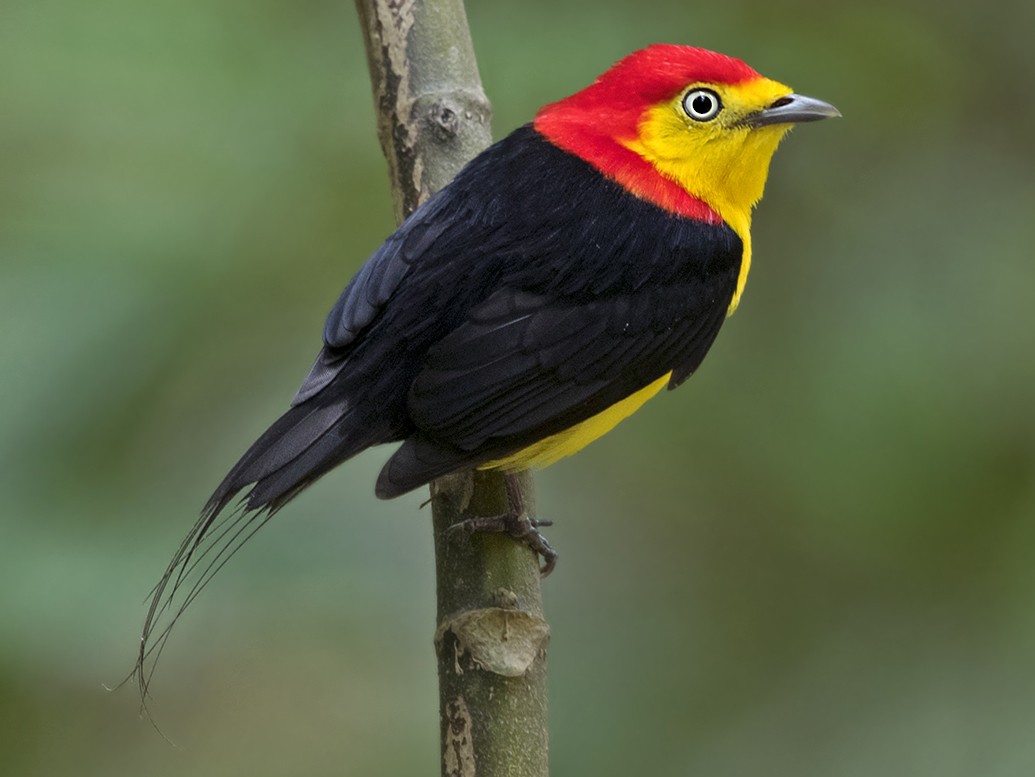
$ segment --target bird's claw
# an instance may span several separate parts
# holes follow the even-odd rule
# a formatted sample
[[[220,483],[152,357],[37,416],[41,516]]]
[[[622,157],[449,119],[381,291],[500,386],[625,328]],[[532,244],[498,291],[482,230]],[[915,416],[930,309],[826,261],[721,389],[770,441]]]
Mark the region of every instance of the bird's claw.
[[[469,535],[479,532],[505,534],[522,543],[543,559],[543,563],[539,570],[542,577],[548,576],[556,566],[558,555],[538,528],[554,525],[552,521],[531,519],[522,514],[506,513],[493,516],[477,516],[455,523],[446,532],[450,534],[463,532]]]

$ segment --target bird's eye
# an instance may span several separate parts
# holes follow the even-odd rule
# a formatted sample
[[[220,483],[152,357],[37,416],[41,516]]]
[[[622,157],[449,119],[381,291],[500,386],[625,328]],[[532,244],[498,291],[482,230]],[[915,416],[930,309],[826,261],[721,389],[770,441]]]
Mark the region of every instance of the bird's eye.
[[[712,120],[721,111],[722,105],[720,98],[716,93],[708,89],[694,89],[686,94],[682,102],[685,113],[692,119],[702,122]]]

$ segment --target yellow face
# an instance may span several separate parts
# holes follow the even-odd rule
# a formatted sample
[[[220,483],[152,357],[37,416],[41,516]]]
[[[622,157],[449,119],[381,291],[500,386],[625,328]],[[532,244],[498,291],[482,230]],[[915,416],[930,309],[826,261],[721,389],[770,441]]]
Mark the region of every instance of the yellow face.
[[[728,312],[733,313],[739,303],[750,267],[752,255],[750,233],[751,210],[762,196],[772,155],[792,124],[776,123],[753,127],[751,117],[793,93],[789,87],[763,77],[732,86],[702,82],[691,84],[672,100],[649,108],[640,122],[638,136],[621,142],[689,193],[711,206],[742,239],[743,251],[738,283]]]
[[[771,157],[792,124],[770,124],[753,128],[750,118],[792,92],[787,86],[762,77],[732,86],[702,82],[691,84],[672,100],[650,108],[641,120],[637,137],[623,140],[624,144],[654,166],[661,173],[712,207],[743,237],[750,220],[750,210],[762,196]]]

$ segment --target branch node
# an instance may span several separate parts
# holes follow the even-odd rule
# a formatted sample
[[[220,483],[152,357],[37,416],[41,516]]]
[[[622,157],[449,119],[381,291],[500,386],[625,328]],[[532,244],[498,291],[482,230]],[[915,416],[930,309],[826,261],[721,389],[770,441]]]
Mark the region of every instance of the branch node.
[[[445,142],[455,138],[458,132],[459,118],[456,106],[451,105],[445,100],[436,100],[430,107],[428,119],[435,132],[436,138],[440,141]]]
[[[469,656],[471,667],[505,677],[522,677],[545,649],[550,631],[547,622],[541,617],[514,607],[490,607],[461,612],[444,620],[435,633],[436,650],[441,653],[450,633],[455,640],[454,653],[456,666],[460,667],[460,657]],[[508,591],[515,600],[517,596]]]

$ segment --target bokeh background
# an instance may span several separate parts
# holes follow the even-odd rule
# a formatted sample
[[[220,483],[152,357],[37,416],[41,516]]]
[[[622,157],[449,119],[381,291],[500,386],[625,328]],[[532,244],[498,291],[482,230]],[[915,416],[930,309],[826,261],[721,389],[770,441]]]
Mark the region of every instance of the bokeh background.
[[[1002,776],[1035,774],[1035,214],[1033,4],[1026,0],[982,4],[903,0],[838,5],[807,0],[731,0],[724,3],[477,0],[468,11],[498,137],[530,118],[537,106],[575,91],[627,51],[655,41],[688,42],[740,55],[764,73],[839,105],[846,119],[797,129],[778,154],[755,228],[756,259],[744,303],[697,376],[589,449],[538,477],[539,502],[563,561],[544,587],[553,633],[550,662],[553,773],[564,775]],[[0,23],[0,773],[20,776],[437,774],[431,530],[419,495],[379,504],[371,487],[386,450],[368,452],[297,499],[238,555],[183,619],[157,672],[152,711],[174,748],[140,718],[134,690],[104,691],[131,667],[146,594],[213,487],[247,444],[283,409],[315,356],[323,319],[344,283],[393,226],[359,31],[351,2],[206,0],[4,0]]]

